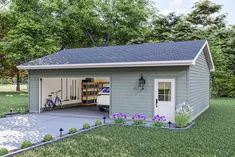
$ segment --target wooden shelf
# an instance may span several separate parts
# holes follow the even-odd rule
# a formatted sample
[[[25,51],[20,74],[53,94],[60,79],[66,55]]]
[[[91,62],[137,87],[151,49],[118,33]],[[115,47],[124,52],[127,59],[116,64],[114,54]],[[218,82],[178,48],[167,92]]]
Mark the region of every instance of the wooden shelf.
[[[96,103],[87,103],[83,104],[83,103],[79,105],[84,106],[96,106]]]
[[[81,105],[84,106],[96,105],[97,95],[103,88],[104,84],[108,84],[108,82],[82,82],[81,85],[82,97],[81,95],[82,103]]]
[[[99,90],[99,88],[91,88],[87,89],[83,89],[82,92],[88,92],[86,91],[90,92]]]
[[[81,97],[96,97],[98,95],[84,95]]]

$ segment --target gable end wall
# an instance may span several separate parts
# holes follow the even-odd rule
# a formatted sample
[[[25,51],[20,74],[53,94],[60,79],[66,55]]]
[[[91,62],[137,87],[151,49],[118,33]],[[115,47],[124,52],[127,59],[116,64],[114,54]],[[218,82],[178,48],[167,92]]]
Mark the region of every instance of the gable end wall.
[[[192,119],[194,119],[198,116],[209,107],[209,102],[210,92],[209,85],[210,73],[209,69],[205,56],[204,52],[201,52],[201,53],[196,61],[196,64],[192,66],[189,67],[188,76],[188,102],[193,108]]]

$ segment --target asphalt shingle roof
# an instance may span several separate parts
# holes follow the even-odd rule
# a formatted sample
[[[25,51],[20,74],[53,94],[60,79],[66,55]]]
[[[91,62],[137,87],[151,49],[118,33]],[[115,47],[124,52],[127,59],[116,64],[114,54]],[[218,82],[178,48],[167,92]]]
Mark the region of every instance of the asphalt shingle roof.
[[[157,43],[148,43],[131,45],[115,46],[100,47],[84,48],[66,49],[44,57],[26,63],[22,66],[44,65],[52,65],[73,64],[78,64],[101,63],[107,63],[130,62],[137,62],[160,61],[166,61],[189,60],[193,60],[196,56],[201,48],[202,48],[206,41],[204,40],[196,40],[194,41],[171,42]]]

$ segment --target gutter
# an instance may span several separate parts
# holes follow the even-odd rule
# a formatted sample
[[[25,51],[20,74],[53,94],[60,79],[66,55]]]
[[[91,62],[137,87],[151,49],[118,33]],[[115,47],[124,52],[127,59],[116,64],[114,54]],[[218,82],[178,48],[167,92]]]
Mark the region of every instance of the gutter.
[[[148,67],[167,66],[184,66],[195,65],[194,60],[178,60],[176,61],[158,61],[140,62],[125,62],[107,63],[101,63],[83,64],[72,64],[50,65],[36,65],[28,66],[20,65],[16,67],[19,69],[29,70],[38,69],[64,69],[87,68],[104,68],[123,67]]]

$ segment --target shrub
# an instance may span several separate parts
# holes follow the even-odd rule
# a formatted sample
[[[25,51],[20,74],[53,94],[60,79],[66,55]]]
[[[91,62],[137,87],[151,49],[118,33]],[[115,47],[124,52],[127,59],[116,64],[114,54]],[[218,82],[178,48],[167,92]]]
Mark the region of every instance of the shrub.
[[[52,135],[48,134],[46,134],[45,136],[44,134],[43,140],[44,142],[51,141],[53,139]]]
[[[133,126],[134,125],[139,126],[147,124],[145,122],[145,120],[134,120]]]
[[[124,124],[125,122],[125,120],[121,118],[118,118],[114,120],[115,124]]]
[[[118,113],[113,114],[113,118],[115,119],[115,124],[124,124],[125,122],[126,116],[127,118],[126,114],[120,112]]]
[[[96,126],[102,125],[102,122],[100,120],[96,120],[95,125]]]
[[[175,119],[176,127],[183,128],[181,127],[186,127],[188,124],[190,120],[190,115],[186,113],[176,113]]]
[[[2,113],[0,113],[0,118],[2,118],[6,117],[6,115]]]
[[[24,110],[19,112],[22,114],[26,114],[29,113],[29,110]]]
[[[180,104],[177,106],[175,119],[176,127],[181,127],[179,128],[186,127],[190,121],[191,117],[191,113],[193,110],[193,109],[189,104],[183,103],[181,104]]]
[[[73,134],[77,132],[77,128],[70,128],[69,130],[69,134]]]
[[[164,125],[164,123],[166,120],[165,116],[155,115],[152,120],[153,120],[153,126],[159,127],[163,127]]]
[[[83,129],[89,129],[90,127],[91,126],[87,123],[84,123],[83,125]]]
[[[132,124],[139,126],[139,125],[143,125],[147,122],[145,122],[146,118],[146,116],[142,114],[134,114],[132,117],[132,118],[134,121],[134,123]]]
[[[8,154],[8,150],[5,148],[0,148],[0,156],[2,156],[6,154]]]
[[[21,145],[21,149],[28,148],[28,147],[32,146],[32,145],[31,141],[26,140],[22,142]]]

